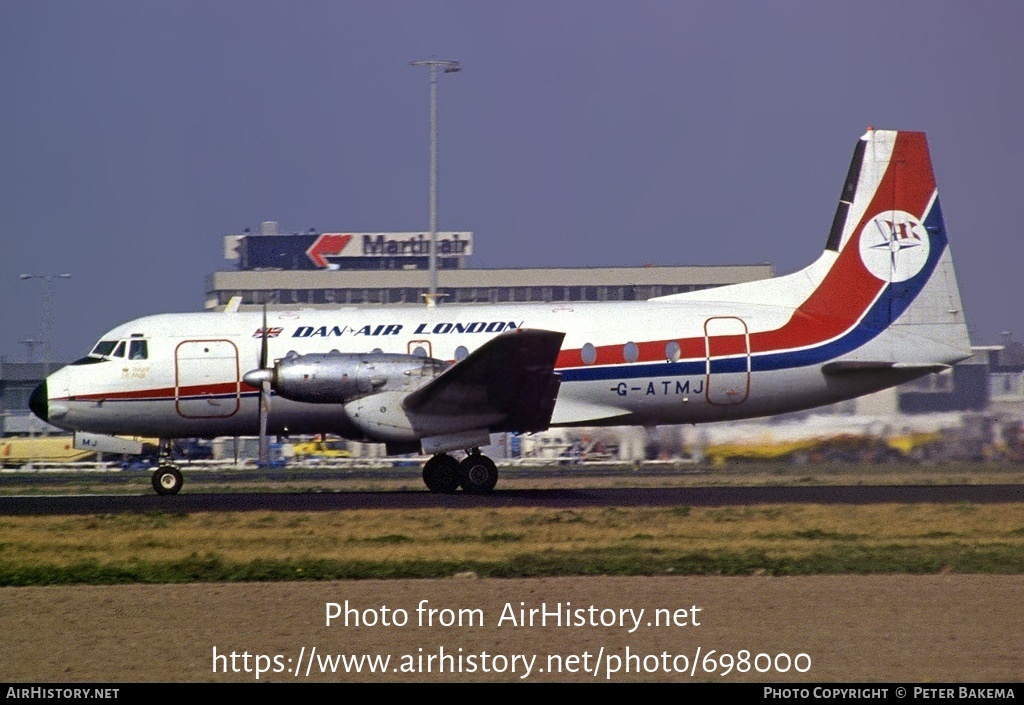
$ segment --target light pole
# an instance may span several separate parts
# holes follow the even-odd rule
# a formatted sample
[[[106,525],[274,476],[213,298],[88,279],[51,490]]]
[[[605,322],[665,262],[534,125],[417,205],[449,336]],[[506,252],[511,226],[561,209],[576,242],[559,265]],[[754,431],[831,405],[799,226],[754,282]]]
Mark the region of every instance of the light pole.
[[[49,376],[49,366],[53,358],[52,341],[52,312],[51,308],[52,298],[52,284],[55,279],[69,279],[73,276],[69,273],[52,274],[34,273],[24,273],[18,276],[20,280],[27,280],[38,279],[43,281],[43,294],[41,315],[43,328],[42,337],[42,343],[44,351],[45,376]]]
[[[437,185],[438,175],[437,156],[437,80],[440,72],[453,73],[461,71],[461,66],[458,61],[448,60],[429,59],[412,61],[410,65],[415,66],[427,66],[430,70],[430,210],[430,245],[429,260],[430,282],[429,293],[427,297],[427,304],[431,306],[436,304],[438,280],[436,257],[437,243],[437,210],[438,206]]]
[[[25,339],[18,342],[25,345],[27,350],[26,355],[26,362],[30,363],[34,362],[34,350],[36,346],[40,345],[42,341],[34,339]]]

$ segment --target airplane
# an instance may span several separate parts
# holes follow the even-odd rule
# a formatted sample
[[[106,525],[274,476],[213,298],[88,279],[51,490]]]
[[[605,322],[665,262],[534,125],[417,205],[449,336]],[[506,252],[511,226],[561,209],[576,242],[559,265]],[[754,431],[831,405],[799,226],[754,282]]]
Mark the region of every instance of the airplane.
[[[31,395],[30,407],[39,418],[62,428],[95,434],[150,436],[161,439],[161,461],[152,479],[158,494],[177,494],[184,480],[169,456],[174,438],[259,435],[264,449],[268,435],[331,433],[351,440],[384,443],[389,454],[420,453],[431,456],[423,465],[423,479],[430,492],[488,493],[499,479],[494,462],[480,451],[499,432],[532,433],[559,426],[692,424],[772,415],[825,405],[884,389],[948,367],[972,354],[925,133],[870,129],[858,140],[822,255],[804,269],[784,276],[638,301],[451,305],[351,306],[323,309],[203,312],[148,316],[120,325],[104,335],[86,356],[50,375]]]

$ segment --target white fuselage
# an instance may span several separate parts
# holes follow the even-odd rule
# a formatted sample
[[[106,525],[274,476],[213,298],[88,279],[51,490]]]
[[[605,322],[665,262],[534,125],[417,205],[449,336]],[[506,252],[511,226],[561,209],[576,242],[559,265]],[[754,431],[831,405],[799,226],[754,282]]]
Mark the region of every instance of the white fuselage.
[[[534,328],[566,332],[557,369],[562,379],[551,425],[635,424],[646,425],[692,423],[765,415],[822,405],[879,389],[914,375],[889,372],[844,381],[827,378],[813,354],[802,365],[799,353],[791,353],[794,362],[781,368],[761,369],[766,356],[750,349],[751,334],[777,328],[793,315],[792,309],[704,300],[639,302],[418,307],[348,307],[331,310],[270,311],[267,317],[269,358],[334,350],[346,352],[422,353],[445,361],[457,360],[507,329]],[[258,433],[258,392],[241,378],[259,364],[261,312],[156,315],[121,325],[102,337],[104,341],[146,340],[146,360],[107,356],[101,361],[66,367],[49,378],[50,421],[66,428],[109,434],[172,437],[207,437]],[[359,439],[341,405],[300,403],[274,397],[267,424],[271,433],[332,433]]]
[[[491,430],[536,430],[547,425],[647,425],[693,423],[768,415],[823,405],[878,390],[951,365],[972,354],[924,133],[870,130],[858,141],[824,252],[804,270],[782,277],[636,302],[413,306],[358,306],[266,312],[255,311],[157,315],[132,321],[110,331],[86,358],[55,373],[31,397],[32,410],[60,427],[99,433],[171,438],[258,434],[262,389],[269,389],[269,433],[335,433],[349,438],[409,444],[419,441],[436,452],[479,445]],[[345,358],[353,374],[335,366],[327,383],[310,373],[305,396],[284,398],[285,388],[271,385],[273,359],[334,351],[375,358],[388,373],[360,371],[358,358]],[[399,367],[410,362],[386,356],[412,354],[453,364],[431,380]],[[515,330],[533,330],[530,345],[483,344]],[[330,390],[359,389],[357,403]],[[308,403],[322,392],[328,403]]]

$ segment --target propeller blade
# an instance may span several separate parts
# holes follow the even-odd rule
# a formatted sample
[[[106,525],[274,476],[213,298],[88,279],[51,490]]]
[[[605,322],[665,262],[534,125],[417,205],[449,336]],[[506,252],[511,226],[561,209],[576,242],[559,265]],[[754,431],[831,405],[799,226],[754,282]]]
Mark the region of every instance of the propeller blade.
[[[261,345],[258,366],[261,369],[267,369],[268,365],[268,338],[267,315],[267,306],[264,301],[262,313]]]
[[[270,464],[269,455],[269,440],[267,434],[267,425],[270,407],[271,386],[270,379],[273,373],[268,367],[269,357],[268,344],[267,306],[264,300],[262,311],[262,320],[261,339],[258,365],[258,374],[249,373],[259,384],[260,393],[259,398],[259,467],[266,467]]]
[[[269,439],[267,433],[267,426],[269,410],[270,385],[269,381],[264,381],[261,386],[259,413],[259,463],[260,467],[266,467],[270,465],[269,452]]]

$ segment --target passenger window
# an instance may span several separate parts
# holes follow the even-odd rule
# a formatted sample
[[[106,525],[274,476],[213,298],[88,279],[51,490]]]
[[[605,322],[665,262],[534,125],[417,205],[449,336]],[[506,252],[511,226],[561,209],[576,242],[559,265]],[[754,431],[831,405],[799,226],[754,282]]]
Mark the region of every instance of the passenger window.
[[[129,348],[129,360],[144,360],[148,359],[148,345],[146,340],[131,340]]]
[[[117,345],[112,355],[113,357],[124,358],[126,345],[124,341],[120,341]]]
[[[588,342],[581,349],[581,356],[584,363],[588,365],[593,364],[597,358],[597,352],[595,346]]]

